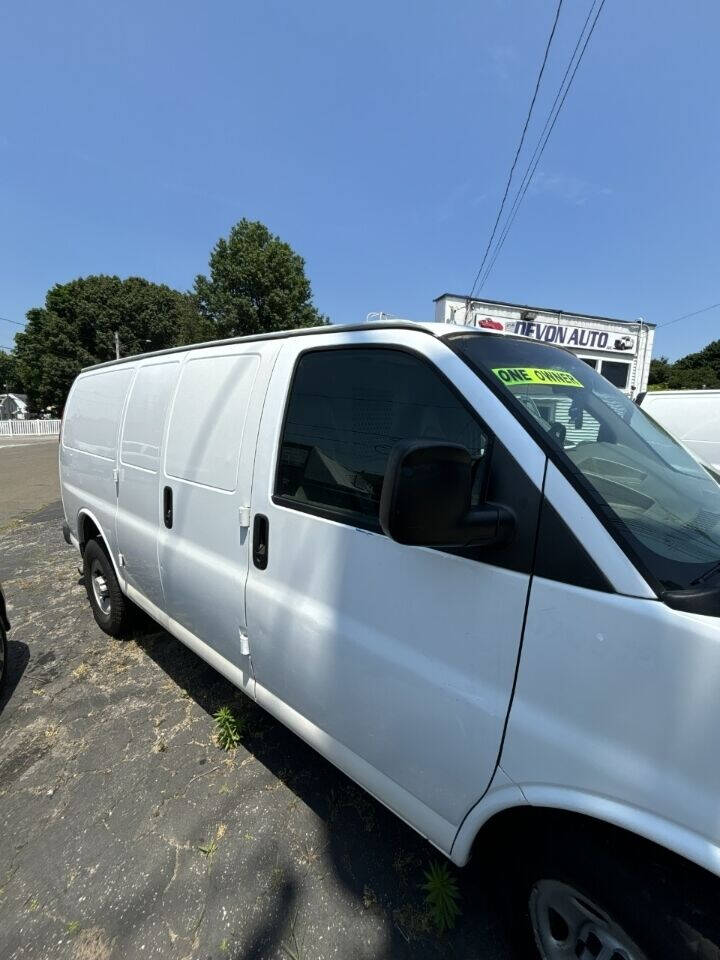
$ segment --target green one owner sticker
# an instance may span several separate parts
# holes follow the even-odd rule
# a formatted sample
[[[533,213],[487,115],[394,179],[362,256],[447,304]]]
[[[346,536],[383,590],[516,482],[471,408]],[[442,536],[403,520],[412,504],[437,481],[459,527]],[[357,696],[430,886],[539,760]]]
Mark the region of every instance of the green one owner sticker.
[[[565,371],[541,368],[517,367],[513,368],[493,368],[493,372],[506,386],[528,384],[559,385],[577,387],[583,387],[582,383],[571,374]]]

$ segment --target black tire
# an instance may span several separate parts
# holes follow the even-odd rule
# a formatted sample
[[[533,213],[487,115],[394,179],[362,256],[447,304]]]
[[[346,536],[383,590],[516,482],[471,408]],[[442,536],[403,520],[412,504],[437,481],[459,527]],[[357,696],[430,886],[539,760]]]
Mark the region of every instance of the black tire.
[[[0,625],[0,699],[4,691],[7,680],[8,668],[8,644],[6,634],[2,625]]]
[[[571,823],[561,817],[550,826],[514,837],[516,846],[514,891],[511,903],[510,932],[516,960],[562,960],[566,957],[591,958],[601,955],[614,960],[720,960],[720,879],[652,845],[613,828]]]
[[[100,628],[106,633],[114,637],[121,637],[126,627],[128,618],[128,603],[120,588],[113,566],[103,546],[96,539],[91,539],[86,544],[83,555],[85,587],[95,620]]]

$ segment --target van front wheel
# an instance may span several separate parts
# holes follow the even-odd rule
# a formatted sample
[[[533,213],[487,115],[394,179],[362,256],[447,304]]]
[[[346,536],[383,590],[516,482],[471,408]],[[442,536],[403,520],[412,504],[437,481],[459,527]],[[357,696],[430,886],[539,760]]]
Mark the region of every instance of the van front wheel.
[[[542,960],[600,959],[621,960],[720,960],[720,927],[716,907],[720,890],[718,879],[640,840],[626,839],[616,831],[576,830],[559,821],[556,828],[526,836],[522,851],[516,850],[516,892],[513,912],[514,955],[520,958],[538,957]]]
[[[91,538],[86,545],[83,553],[85,586],[95,620],[100,628],[106,633],[115,637],[121,637],[127,617],[127,602],[121,590],[111,562],[106,552],[97,540]]]

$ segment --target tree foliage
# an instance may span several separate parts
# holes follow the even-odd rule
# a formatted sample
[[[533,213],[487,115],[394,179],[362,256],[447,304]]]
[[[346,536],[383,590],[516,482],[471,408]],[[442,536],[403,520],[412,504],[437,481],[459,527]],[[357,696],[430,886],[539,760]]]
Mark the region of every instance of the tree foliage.
[[[273,234],[260,222],[243,219],[232,227],[228,238],[219,239],[210,256],[210,276],[198,275],[195,281],[195,296],[199,311],[212,327],[215,338],[255,334],[324,324],[328,321],[313,306],[310,282],[306,276],[304,260],[289,245]]]
[[[328,322],[314,307],[303,259],[261,223],[242,220],[233,227],[228,238],[221,238],[211,252],[209,277],[197,276],[194,293],[183,293],[138,277],[90,276],[54,286],[46,295],[45,305],[28,311],[26,328],[15,336],[15,350],[9,359],[0,354],[0,392],[4,385],[27,392],[31,413],[61,413],[72,381],[83,367],[115,358],[114,332],[119,334],[122,356],[217,338],[318,325]]]
[[[649,379],[648,383],[651,390],[720,388],[720,340],[715,340],[699,351],[688,355],[672,363],[662,356],[651,361]]]
[[[124,280],[116,276],[100,275],[77,279],[54,287],[47,293],[44,307],[29,310],[25,330],[15,335],[15,355],[18,373],[23,383],[32,410],[36,413],[50,409],[55,413],[61,412],[71,383],[84,366],[113,359],[115,355],[114,332],[118,330],[122,356],[169,347],[204,338],[205,325],[189,295],[135,276]]]
[[[9,392],[20,393],[24,392],[22,383],[17,366],[17,361],[14,354],[0,351],[0,393]]]

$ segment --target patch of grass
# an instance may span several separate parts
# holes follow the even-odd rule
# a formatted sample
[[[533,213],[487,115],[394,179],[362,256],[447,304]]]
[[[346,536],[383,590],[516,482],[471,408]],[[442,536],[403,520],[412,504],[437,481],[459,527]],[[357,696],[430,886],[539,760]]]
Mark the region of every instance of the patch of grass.
[[[435,861],[424,874],[426,881],[422,886],[425,892],[425,900],[428,916],[440,934],[454,927],[457,918],[461,912],[459,904],[460,896],[456,879],[450,871],[447,864]]]
[[[207,844],[199,845],[198,850],[209,859],[217,852],[218,846],[216,841],[213,837]]]
[[[226,955],[230,952],[230,943],[228,938],[224,938],[219,945],[219,950],[221,954]]]
[[[219,746],[226,751],[233,750],[238,746],[245,727],[245,721],[243,717],[239,717],[234,714],[230,707],[226,706],[219,709],[214,717],[216,730],[215,733],[216,740]]]
[[[80,930],[80,924],[78,920],[74,920],[67,923],[66,926],[67,933],[72,936],[75,936]]]

